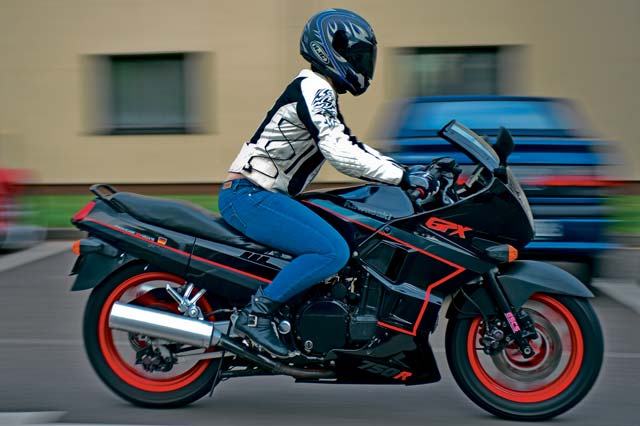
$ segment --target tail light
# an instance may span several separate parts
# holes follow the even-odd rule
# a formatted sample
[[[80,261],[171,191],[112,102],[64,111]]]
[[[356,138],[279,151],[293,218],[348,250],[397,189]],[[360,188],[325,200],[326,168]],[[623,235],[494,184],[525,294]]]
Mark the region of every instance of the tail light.
[[[88,203],[75,214],[72,218],[72,220],[77,222],[82,220],[91,212],[95,205],[95,201],[92,201]]]

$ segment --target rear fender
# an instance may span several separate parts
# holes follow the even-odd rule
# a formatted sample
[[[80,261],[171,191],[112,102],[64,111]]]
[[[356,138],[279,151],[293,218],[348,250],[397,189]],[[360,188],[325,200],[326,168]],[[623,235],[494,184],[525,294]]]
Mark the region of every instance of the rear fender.
[[[137,258],[121,251],[103,241],[95,238],[81,239],[80,248],[80,254],[73,267],[70,275],[77,275],[74,283],[71,288],[71,291],[78,291],[90,289],[95,287],[114,272],[122,267],[138,260]]]
[[[547,263],[535,261],[516,261],[503,268],[497,278],[512,305],[517,308],[521,307],[532,294],[539,293],[554,294],[587,298],[594,297],[593,293],[579,280],[569,273],[556,266]],[[484,286],[477,284],[462,288],[454,297],[446,314],[447,318],[470,318],[478,316],[481,312],[487,315],[497,314],[497,308],[491,297]]]

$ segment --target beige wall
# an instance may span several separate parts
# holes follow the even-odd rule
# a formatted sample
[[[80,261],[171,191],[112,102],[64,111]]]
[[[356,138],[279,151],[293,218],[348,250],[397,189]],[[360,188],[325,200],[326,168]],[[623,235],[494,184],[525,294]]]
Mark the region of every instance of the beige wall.
[[[44,183],[84,183],[100,181],[118,183],[219,182],[242,142],[250,137],[277,95],[304,64],[298,53],[298,40],[302,26],[314,12],[330,6],[350,8],[364,15],[374,26],[380,43],[379,65],[372,89],[360,98],[341,97],[341,106],[354,132],[377,146],[374,130],[380,107],[397,93],[390,65],[392,48],[405,46],[514,45],[527,46],[521,62],[521,77],[514,94],[567,97],[578,100],[594,127],[607,139],[620,142],[622,156],[628,164],[617,177],[640,180],[640,152],[634,128],[640,105],[640,25],[640,2],[636,0],[441,1],[429,0],[364,0],[342,1],[255,0],[213,1],[197,0],[94,0],[0,0],[0,165],[35,169]],[[95,136],[87,132],[88,113],[92,110],[85,55],[174,51],[210,52],[212,59],[204,95],[210,105],[207,123],[212,132],[198,135]],[[326,180],[345,180],[327,165],[320,178]]]

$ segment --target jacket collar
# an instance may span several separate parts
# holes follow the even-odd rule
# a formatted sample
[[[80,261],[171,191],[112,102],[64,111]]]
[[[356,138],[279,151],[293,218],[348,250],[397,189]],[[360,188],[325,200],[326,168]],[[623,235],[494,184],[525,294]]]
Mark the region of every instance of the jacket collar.
[[[325,76],[319,73],[314,72],[310,69],[302,69],[298,75],[297,78],[302,77],[311,77],[315,76],[320,78],[327,82],[331,87],[336,95],[337,97],[337,93],[333,87],[329,79]]]

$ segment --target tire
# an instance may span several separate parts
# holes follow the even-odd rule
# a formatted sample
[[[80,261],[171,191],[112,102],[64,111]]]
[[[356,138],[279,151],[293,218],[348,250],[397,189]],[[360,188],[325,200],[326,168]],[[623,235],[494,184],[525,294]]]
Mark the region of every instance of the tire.
[[[500,417],[515,420],[545,420],[565,412],[581,401],[593,386],[602,365],[604,348],[602,331],[596,314],[586,299],[546,294],[533,294],[523,307],[535,322],[539,338],[530,342],[537,354],[527,360],[521,357],[519,349],[513,344],[494,356],[486,355],[480,348],[481,317],[450,320],[446,333],[446,350],[449,367],[457,383],[465,394],[480,407]]]
[[[154,408],[170,408],[181,407],[197,400],[209,392],[213,384],[220,359],[208,359],[177,364],[168,372],[147,372],[139,365],[135,365],[135,352],[145,346],[144,342],[137,340],[126,332],[113,330],[108,327],[108,314],[116,301],[131,302],[140,305],[178,313],[177,303],[170,298],[164,287],[170,281],[176,287],[184,285],[184,279],[172,274],[152,269],[141,263],[118,270],[92,291],[87,303],[84,316],[83,331],[86,352],[90,362],[99,377],[111,390],[124,399],[136,405]],[[203,296],[197,303],[203,312],[212,312],[210,302]],[[131,301],[133,289],[140,289],[144,283],[143,296],[138,295]],[[156,289],[149,291],[149,286],[155,286]],[[177,367],[183,371],[174,372]],[[212,351],[216,348],[210,348],[206,351]]]

